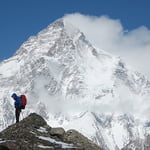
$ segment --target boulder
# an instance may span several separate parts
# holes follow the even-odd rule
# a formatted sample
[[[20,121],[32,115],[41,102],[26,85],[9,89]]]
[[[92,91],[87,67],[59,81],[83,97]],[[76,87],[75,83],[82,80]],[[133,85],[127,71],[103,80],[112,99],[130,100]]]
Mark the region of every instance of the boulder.
[[[57,137],[63,138],[65,133],[65,130],[62,128],[51,128],[50,133],[50,135],[55,136],[59,136]]]
[[[64,137],[67,142],[70,142],[77,145],[78,146],[86,150],[102,150],[100,147],[87,138],[77,131],[75,130],[68,130],[65,135],[65,137]]]

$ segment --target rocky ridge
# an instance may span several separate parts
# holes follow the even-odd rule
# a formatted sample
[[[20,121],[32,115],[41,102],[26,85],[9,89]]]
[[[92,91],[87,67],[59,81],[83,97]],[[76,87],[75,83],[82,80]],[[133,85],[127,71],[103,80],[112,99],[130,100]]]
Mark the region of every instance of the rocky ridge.
[[[103,150],[100,148],[95,144],[80,133],[78,131],[72,130],[68,130],[67,132],[62,128],[53,128],[47,125],[46,121],[40,116],[34,113],[32,113],[26,118],[21,121],[20,122],[10,126],[6,129],[4,130],[0,133],[0,150],[44,150],[42,149],[49,150]]]

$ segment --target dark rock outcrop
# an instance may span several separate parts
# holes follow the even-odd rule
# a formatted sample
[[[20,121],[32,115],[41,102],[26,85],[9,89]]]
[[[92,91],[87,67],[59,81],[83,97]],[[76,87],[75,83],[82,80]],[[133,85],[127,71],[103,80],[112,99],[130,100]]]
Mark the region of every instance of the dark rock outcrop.
[[[42,149],[49,150],[103,150],[100,148],[95,144],[84,136],[78,132],[74,130],[70,130],[66,132],[63,128],[51,128],[51,127],[47,125],[46,121],[40,116],[35,113],[31,114],[20,122],[11,126],[4,130],[0,133],[0,150],[44,150]]]

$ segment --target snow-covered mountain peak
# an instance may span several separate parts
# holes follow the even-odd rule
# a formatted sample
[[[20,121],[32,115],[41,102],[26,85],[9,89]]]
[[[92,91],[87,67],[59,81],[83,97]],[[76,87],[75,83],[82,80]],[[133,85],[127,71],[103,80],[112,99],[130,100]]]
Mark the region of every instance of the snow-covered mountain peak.
[[[63,19],[60,19],[50,25],[35,36],[30,37],[26,42],[25,41],[13,57],[0,63],[0,100],[1,98],[0,105],[0,123],[1,121],[0,129],[3,129],[14,121],[13,108],[13,102],[9,96],[14,92],[18,94],[26,94],[29,100],[24,116],[32,112],[38,113],[48,120],[47,121],[56,126],[62,126],[68,129],[73,127],[86,135],[91,139],[102,146],[107,150],[114,150],[122,148],[131,142],[144,137],[143,129],[147,128],[141,123],[149,119],[149,104],[148,99],[150,95],[150,83],[144,76],[129,69],[121,59],[93,46],[86,38],[82,32],[77,29],[71,24]]]
[[[38,33],[37,36],[33,36],[28,39],[20,48],[16,53],[15,55],[21,54],[20,55],[24,54],[33,53],[47,53],[49,52],[49,48],[54,46],[56,42],[57,41],[61,39],[65,38],[64,41],[67,37],[68,39],[70,38],[74,40],[75,40],[76,37],[81,36],[77,34],[79,33],[80,34],[79,30],[70,25],[68,24],[70,23],[64,23],[66,22],[62,19],[57,20],[57,21],[50,25],[46,28]]]

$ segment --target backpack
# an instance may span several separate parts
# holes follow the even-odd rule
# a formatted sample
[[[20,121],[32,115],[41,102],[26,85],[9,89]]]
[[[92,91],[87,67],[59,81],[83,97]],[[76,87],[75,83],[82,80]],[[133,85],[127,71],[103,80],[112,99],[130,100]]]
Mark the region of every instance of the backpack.
[[[25,109],[25,107],[27,103],[27,99],[25,95],[21,95],[20,98],[21,96],[21,100],[22,104],[21,109]]]

